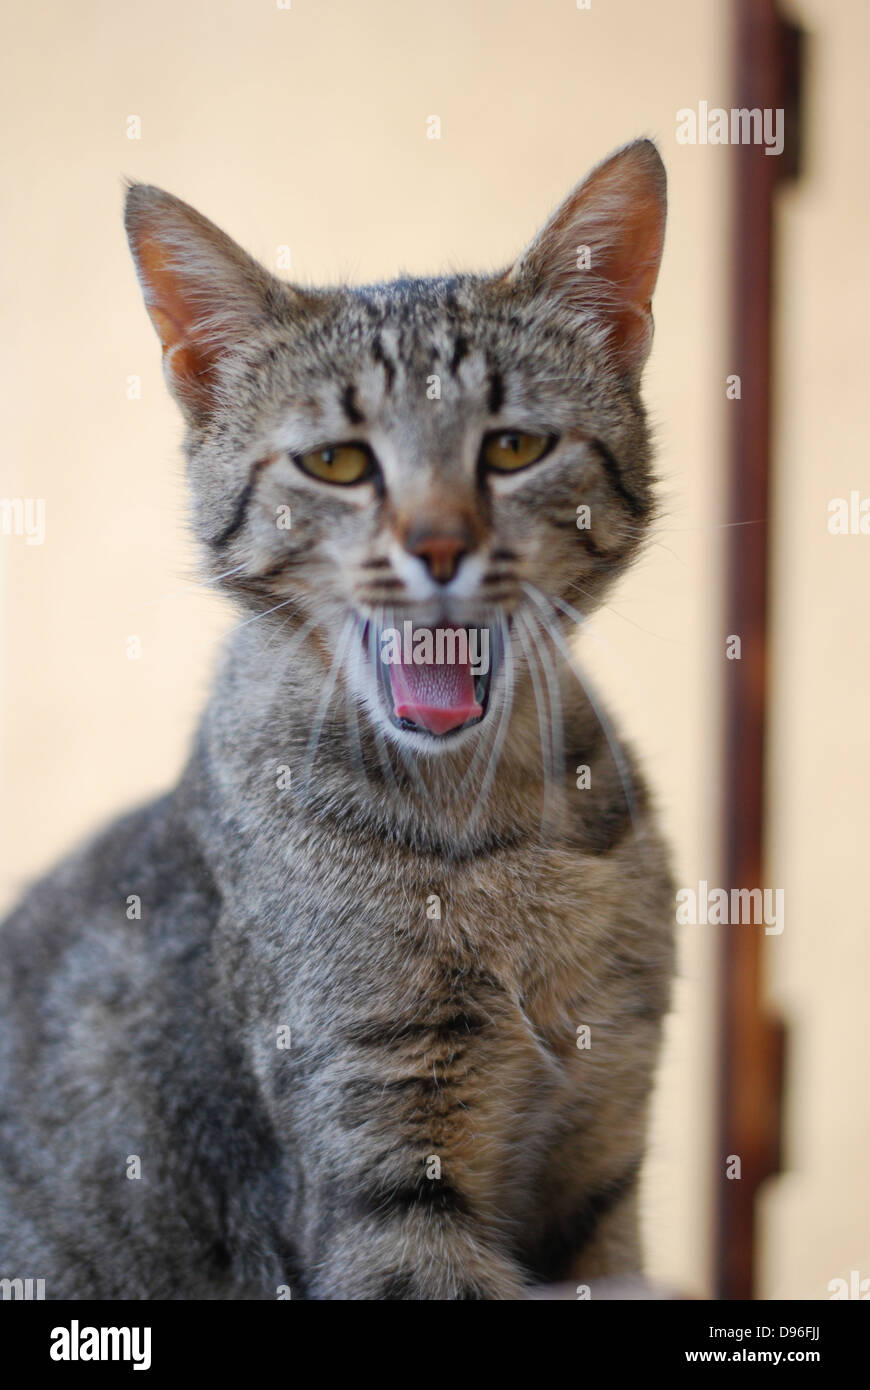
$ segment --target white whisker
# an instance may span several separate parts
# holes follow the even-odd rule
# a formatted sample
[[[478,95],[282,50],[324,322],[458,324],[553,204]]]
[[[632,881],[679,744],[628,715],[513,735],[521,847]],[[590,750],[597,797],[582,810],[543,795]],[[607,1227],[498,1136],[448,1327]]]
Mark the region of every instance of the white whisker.
[[[585,624],[585,618],[561,599],[550,599],[533,585],[523,582],[523,588],[544,616],[544,628],[561,651],[569,667],[577,679],[606,738],[625,796],[635,834],[639,835],[635,800],[627,765],[618,740],[598,698],[593,692],[591,684],[546,605],[555,612],[556,605],[579,624]]]
[[[310,788],[310,781],[316,760],[317,751],[328,708],[331,701],[339,668],[353,630],[355,619],[351,614],[346,619],[341,631],[331,663],[327,674],[309,738],[306,754],[306,765],[303,780],[303,798],[307,801]]]
[[[543,846],[546,838],[551,802],[553,779],[552,775],[553,761],[550,739],[551,725],[547,723],[544,705],[544,690],[539,678],[530,641],[530,629],[522,612],[518,610],[514,616],[515,626],[522,645],[528,671],[531,679],[538,723],[543,779],[543,789],[541,805],[541,816],[539,836],[539,845]]]
[[[243,564],[207,580],[197,583],[184,585],[180,590],[171,591],[147,602],[151,604],[160,603],[175,598],[206,589],[242,571],[246,566]]]
[[[510,630],[503,616],[499,617],[502,650],[505,663],[505,689],[502,708],[495,736],[490,750],[488,764],[475,801],[466,823],[466,828],[473,825],[488,795],[502,755],[513,706],[513,700],[515,676]]]
[[[284,608],[297,601],[296,597],[292,596],[271,608],[255,614],[230,628],[226,636],[236,631],[262,619],[267,616]]]

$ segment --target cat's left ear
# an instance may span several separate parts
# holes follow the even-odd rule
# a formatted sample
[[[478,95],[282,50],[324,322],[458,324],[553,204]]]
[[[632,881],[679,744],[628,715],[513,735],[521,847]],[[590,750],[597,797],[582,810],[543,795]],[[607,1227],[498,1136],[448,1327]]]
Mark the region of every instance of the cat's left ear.
[[[504,278],[509,285],[526,286],[572,313],[602,324],[606,331],[607,343],[621,369],[637,377],[648,354],[652,338],[651,301],[661,261],[666,215],[666,172],[656,146],[647,139],[632,142],[598,165],[561,205]]]
[[[148,311],[163,347],[165,373],[170,389],[187,415],[206,415],[213,401],[219,361],[254,332],[282,292],[291,293],[214,224],[183,201],[156,187],[134,183],[128,190],[125,208],[125,227]]]

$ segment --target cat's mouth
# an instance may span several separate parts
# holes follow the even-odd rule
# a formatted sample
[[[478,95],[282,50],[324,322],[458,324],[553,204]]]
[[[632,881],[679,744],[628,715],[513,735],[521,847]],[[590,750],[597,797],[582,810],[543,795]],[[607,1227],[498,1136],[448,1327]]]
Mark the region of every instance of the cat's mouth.
[[[481,722],[487,714],[495,666],[498,659],[495,630],[487,626],[438,626],[417,624],[407,619],[395,627],[380,627],[372,622],[365,625],[362,638],[376,667],[377,686],[387,718],[396,729],[436,739],[447,739]]]

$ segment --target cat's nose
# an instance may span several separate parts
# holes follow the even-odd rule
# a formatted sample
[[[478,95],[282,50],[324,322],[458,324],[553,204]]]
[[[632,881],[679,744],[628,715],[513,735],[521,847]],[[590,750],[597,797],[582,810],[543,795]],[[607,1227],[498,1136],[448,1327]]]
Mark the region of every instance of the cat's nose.
[[[439,531],[426,528],[419,528],[408,535],[405,542],[406,549],[425,564],[431,577],[439,584],[447,584],[453,579],[463,558],[473,546],[474,540],[470,532],[463,528],[454,532]]]

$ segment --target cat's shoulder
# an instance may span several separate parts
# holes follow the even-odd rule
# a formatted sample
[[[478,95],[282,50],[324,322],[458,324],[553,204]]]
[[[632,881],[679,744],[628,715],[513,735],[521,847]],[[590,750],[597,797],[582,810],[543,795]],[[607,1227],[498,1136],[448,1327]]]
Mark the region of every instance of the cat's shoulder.
[[[65,967],[76,972],[86,970],[90,961],[96,977],[105,976],[112,958],[127,958],[131,968],[146,954],[157,957],[188,952],[203,940],[219,913],[220,901],[210,873],[172,795],[167,795],[122,815],[69,854],[32,885],[0,925],[0,981],[16,992],[45,982]]]

